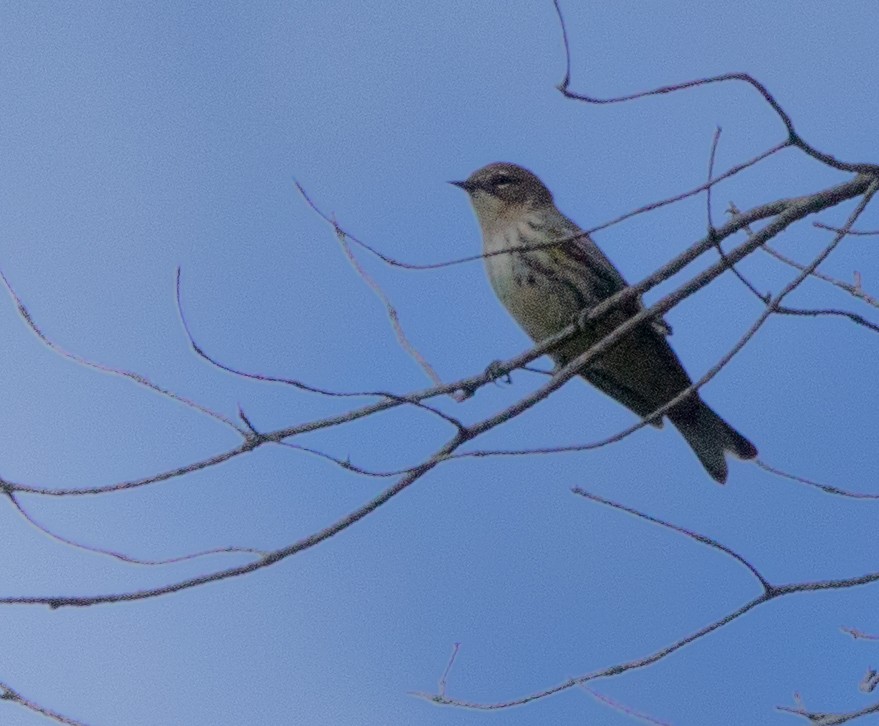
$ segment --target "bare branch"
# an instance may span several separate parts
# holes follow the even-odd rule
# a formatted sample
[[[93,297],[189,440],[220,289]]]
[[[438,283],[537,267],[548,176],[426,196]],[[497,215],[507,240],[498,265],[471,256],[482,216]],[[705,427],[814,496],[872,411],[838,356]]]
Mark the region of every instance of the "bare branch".
[[[85,367],[109,374],[126,378],[160,395],[175,401],[206,415],[232,428],[240,434],[244,435],[244,431],[231,419],[202,405],[151,382],[148,378],[138,373],[97,363],[74,353],[67,351],[48,337],[36,323],[25,305],[4,274],[0,270],[0,278],[16,305],[19,315],[28,327],[47,348],[64,358]]]
[[[679,650],[690,643],[700,639],[738,619],[753,609],[772,600],[800,592],[843,589],[879,582],[879,572],[872,572],[858,577],[820,581],[807,581],[779,586],[766,583],[762,593],[731,612],[694,632],[646,656],[603,668],[513,700],[494,703],[483,703],[456,699],[440,694],[419,693],[415,695],[438,704],[470,709],[491,711],[505,709],[539,700],[594,680],[614,676],[651,665]],[[729,548],[720,545],[710,538],[695,534],[671,524],[670,529],[691,537],[700,543],[712,546],[740,562],[747,564]],[[640,516],[640,513],[605,500],[603,502]],[[645,516],[650,520],[664,525],[668,524]]]
[[[453,649],[446,667],[438,683],[438,691],[440,694],[444,694],[446,690],[448,676],[452,669],[460,649],[460,642],[453,643]]]
[[[181,477],[187,474],[214,466],[248,452],[265,442],[258,439],[242,444],[225,452],[182,466],[171,469],[152,476],[118,482],[102,486],[76,488],[72,487],[56,488],[38,486],[13,482],[4,478],[0,477],[0,490],[7,492],[17,492],[51,496],[95,495],[114,492],[125,491]]]
[[[399,316],[397,311],[386,294],[375,280],[367,272],[358,261],[351,249],[344,231],[334,222],[335,232],[344,253],[359,276],[375,294],[384,305],[399,345],[412,359],[416,361],[434,385],[441,386],[443,382],[433,368],[414,346],[406,335],[399,320]]]
[[[875,332],[879,333],[879,325],[871,322],[860,315],[849,311],[837,309],[815,309],[793,308],[782,306],[776,309],[777,313],[784,315],[811,317],[831,316],[832,317],[843,317],[859,325]]]
[[[768,592],[772,590],[772,586],[757,568],[745,558],[733,550],[714,539],[679,526],[611,500],[602,497],[579,487],[575,487],[570,490],[579,496],[634,516],[648,522],[676,532],[707,546],[718,550],[742,564],[759,582],[764,591]]]
[[[308,392],[312,392],[331,397],[380,397],[399,404],[407,404],[429,412],[460,428],[461,424],[458,420],[444,413],[409,396],[404,396],[385,391],[372,391],[342,392],[316,387],[295,379],[271,376],[243,371],[224,364],[208,354],[195,340],[192,334],[183,309],[181,297],[181,271],[178,267],[176,278],[176,296],[178,313],[191,348],[200,357],[212,365],[226,372],[256,381],[289,385]],[[245,420],[252,434],[257,434],[256,430]],[[350,260],[350,249],[345,245]],[[437,385],[442,386],[442,382],[437,378]],[[352,264],[358,264],[354,260]]]
[[[15,508],[25,520],[35,528],[52,539],[71,547],[117,559],[128,564],[148,566],[160,566],[173,564],[210,555],[223,554],[247,554],[262,557],[266,555],[265,551],[252,548],[234,547],[222,547],[170,558],[149,560],[132,557],[114,550],[89,546],[58,534],[36,520],[36,518],[26,510],[13,493],[5,492]]]
[[[791,707],[777,706],[776,709],[780,711],[804,717],[814,726],[836,726],[873,713],[879,713],[879,703],[848,713],[827,713],[811,712],[799,707]]]
[[[564,682],[513,700],[494,703],[484,703],[460,700],[436,694],[420,693],[412,694],[441,705],[446,705],[476,710],[495,711],[522,705],[551,696],[596,679],[614,676],[627,671],[643,668],[660,660],[689,644],[730,623],[774,597],[764,592],[736,610],[670,645],[642,658],[607,667],[576,678],[571,678]]]
[[[3,700],[15,703],[31,711],[66,726],[88,726],[82,722],[63,715],[57,712],[42,706],[24,697],[20,693],[4,682],[0,682],[0,700]]]
[[[678,650],[687,644],[701,638],[733,621],[756,607],[775,598],[798,592],[848,588],[872,583],[879,580],[879,572],[869,573],[858,577],[832,580],[802,582],[780,586],[771,585],[748,562],[715,543],[716,548],[748,567],[763,585],[763,593],[734,611],[684,638],[645,657],[569,680],[562,684],[507,702],[490,704],[467,702],[436,695],[422,695],[437,703],[484,710],[497,710],[523,704],[546,697],[588,681],[647,666]],[[879,189],[879,178],[871,181],[858,205],[849,216],[845,226],[815,259],[773,300],[777,303],[789,292],[797,287],[833,250],[844,237],[847,229],[853,225]],[[664,312],[663,303],[676,295],[672,293],[661,301],[630,319],[571,363],[562,368],[554,379],[543,388],[548,388],[557,380],[568,374],[572,375],[606,342],[640,316],[646,317],[649,312]],[[776,220],[751,238],[751,243],[780,220]],[[681,287],[679,291],[688,290],[694,286],[688,283]],[[710,538],[697,540],[708,545]],[[475,432],[479,431],[480,424],[470,429]],[[710,269],[723,265],[722,260]],[[511,411],[522,405],[521,401]],[[767,305],[766,317],[770,313]]]
[[[764,304],[768,304],[770,300],[770,295],[759,292],[751,282],[746,279],[734,265],[728,264],[729,268],[745,287]],[[713,184],[706,187],[706,210],[708,223],[707,236],[713,239],[715,231],[712,215],[712,198]],[[708,175],[708,181],[712,179],[714,172],[714,167],[718,145],[722,129],[718,126],[713,137],[709,158]],[[721,243],[718,239],[716,247],[721,259],[728,262]]]
[[[550,381],[514,405],[470,429],[473,438],[529,408],[577,374],[578,370],[644,321],[662,315],[728,269],[728,263],[735,264],[797,220],[857,196],[864,195],[858,210],[862,209],[872,192],[873,184],[869,177],[862,176],[816,194],[769,203],[740,214],[717,230],[711,239],[703,238],[640,282],[618,292],[590,310],[588,320],[595,320],[626,301],[640,296],[680,270],[721,240],[759,219],[774,216],[774,220],[727,254],[727,262],[721,261],[711,266],[651,307],[641,311],[555,374]],[[431,388],[392,400],[384,400],[350,411],[257,436],[247,432],[248,439],[240,445],[223,453],[151,476],[89,488],[49,488],[16,483],[0,478],[0,489],[55,496],[95,494],[126,490],[165,481],[227,461],[267,443],[276,442],[297,435],[353,421],[403,404],[460,391],[470,392],[506,373],[531,362],[577,333],[581,327],[573,324],[534,347],[482,374],[445,385]],[[816,265],[836,246],[834,241]]]
[[[234,375],[261,382],[284,384],[306,391],[332,397],[355,397],[381,395],[370,392],[339,392],[314,386],[295,379],[280,377],[248,372],[235,368],[221,362],[209,354],[195,339],[185,314],[182,302],[181,281],[181,268],[177,267],[175,287],[177,311],[190,347],[196,355],[215,367]]]
[[[53,609],[64,607],[82,607],[115,602],[129,602],[151,598],[180,591],[205,584],[243,575],[269,566],[312,547],[344,530],[377,509],[416,481],[433,468],[450,452],[462,443],[462,436],[457,436],[433,456],[369,501],[323,529],[305,537],[290,545],[270,552],[256,561],[245,565],[226,569],[153,588],[128,592],[91,596],[40,596],[0,597],[0,604],[45,605]]]
[[[565,55],[565,73],[562,81],[558,86],[559,91],[567,98],[591,104],[615,104],[657,95],[662,95],[692,88],[730,81],[745,82],[757,91],[781,120],[787,130],[788,138],[786,143],[795,146],[811,157],[833,168],[843,171],[875,175],[879,173],[879,165],[839,161],[829,154],[820,151],[806,142],[795,129],[791,118],[765,86],[747,73],[729,73],[697,79],[622,96],[607,98],[601,98],[575,93],[569,90],[571,79],[571,54],[566,25],[560,6],[559,0],[553,0],[562,32]]]
[[[850,635],[854,639],[879,640],[879,635],[871,634],[862,631],[854,628],[848,627],[841,627],[840,629],[844,632]]]
[[[516,248],[517,253],[560,246],[576,242],[584,237],[609,228],[636,216],[647,213],[692,197],[733,176],[753,166],[789,146],[788,142],[783,142],[730,169],[712,180],[682,193],[654,202],[649,203],[574,235],[544,243],[537,243]],[[501,250],[466,256],[443,262],[420,264],[404,262],[391,257],[353,235],[347,230],[339,226],[335,220],[317,207],[300,183],[296,182],[296,188],[311,209],[335,230],[339,229],[344,233],[347,239],[375,256],[390,266],[416,271],[440,269],[482,260],[496,255],[509,254],[509,251]],[[777,211],[769,211],[750,220],[754,221],[778,213]]]
[[[288,442],[280,441],[278,445],[315,456],[322,459],[327,460],[345,470],[360,475],[372,478],[386,478],[403,475],[411,472],[414,467],[395,470],[382,471],[370,470],[354,464],[349,460],[340,458],[316,449]]]
[[[479,450],[457,455],[457,457],[517,456],[535,454],[551,454],[596,449],[618,441],[651,423],[714,377],[753,337],[771,315],[778,311],[784,298],[797,288],[834,249],[845,236],[845,227],[833,239],[780,293],[773,297],[764,310],[750,328],[722,358],[702,377],[648,416],[619,433],[595,442],[564,446],[509,450]],[[667,302],[673,297],[681,294],[685,297],[707,284],[699,281],[705,274],[711,279],[729,267],[730,260],[737,260],[747,254],[746,249],[753,251],[753,242],[765,234],[771,224],[732,252],[731,256],[721,261],[687,283],[655,305],[649,310],[658,309],[660,315],[672,306]],[[626,326],[643,315],[642,311],[603,339],[562,370],[568,373],[565,381],[595,357],[593,351],[614,337],[623,328],[632,329]],[[869,187],[858,205],[849,218],[847,224],[853,223],[867,206],[879,187],[879,181],[875,181]],[[606,301],[590,311],[589,317],[593,318],[599,308],[605,305]],[[634,288],[630,287],[615,296],[619,296]],[[873,325],[864,320],[868,327]],[[555,375],[562,376],[561,370]]]
[[[615,710],[636,720],[640,720],[658,726],[672,726],[669,722],[663,721],[642,712],[637,711],[583,684],[579,684],[580,688],[598,701],[607,705]]]
[[[879,494],[872,494],[845,490],[835,486],[820,483],[813,480],[789,473],[769,465],[761,459],[756,459],[752,461],[759,467],[777,476],[803,484],[820,490],[826,493],[839,496],[856,499],[875,500],[879,500]]]
[[[874,307],[879,308],[879,300],[864,292],[860,285],[853,285],[825,274],[815,269],[811,274],[815,277],[825,281],[845,291],[859,299]],[[802,270],[805,267],[800,263],[783,254],[773,247],[765,245],[763,249],[767,253],[782,262],[798,270]]]
[[[848,236],[879,236],[879,230],[848,230]],[[828,225],[818,221],[812,223],[816,227],[835,232],[839,232],[839,228]]]

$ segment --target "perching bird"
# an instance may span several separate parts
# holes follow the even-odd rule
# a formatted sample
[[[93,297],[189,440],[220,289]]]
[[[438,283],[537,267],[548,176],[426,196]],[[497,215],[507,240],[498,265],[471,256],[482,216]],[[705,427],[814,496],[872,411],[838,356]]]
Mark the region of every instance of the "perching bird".
[[[534,173],[512,163],[494,163],[477,170],[465,181],[451,183],[467,191],[482,231],[485,254],[509,251],[484,258],[492,288],[511,315],[534,341],[541,341],[570,325],[581,313],[628,286],[624,278],[594,242],[556,208],[551,192]],[[642,324],[586,366],[580,375],[593,385],[644,418],[691,385],[691,380],[665,337],[671,331],[661,318]],[[721,484],[727,479],[726,451],[744,460],[757,457],[757,448],[713,411],[696,392],[666,412],[709,474]],[[559,366],[565,365],[642,308],[641,301],[632,298],[550,353]],[[535,249],[517,250],[577,236],[582,235],[562,244]],[[662,427],[662,419],[656,419],[654,426]]]

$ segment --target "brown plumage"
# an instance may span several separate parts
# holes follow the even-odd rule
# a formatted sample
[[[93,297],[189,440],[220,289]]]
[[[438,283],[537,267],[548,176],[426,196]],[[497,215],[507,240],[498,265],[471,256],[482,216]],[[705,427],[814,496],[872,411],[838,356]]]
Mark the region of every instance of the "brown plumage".
[[[464,182],[452,182],[468,192],[483,233],[484,253],[509,252],[484,258],[491,285],[508,311],[533,340],[540,341],[568,326],[579,315],[628,285],[620,273],[588,236],[556,246],[520,251],[516,249],[569,238],[583,231],[555,207],[551,193],[535,174],[515,164],[495,163],[477,170]],[[671,330],[663,320],[653,320],[638,327],[581,371],[584,379],[644,418],[691,385],[691,380],[665,337]],[[746,460],[757,456],[756,448],[709,407],[696,392],[669,410],[666,415],[681,433],[709,474],[722,484],[728,475],[724,451]],[[566,364],[642,308],[640,301],[635,299],[615,310],[550,354],[559,366]],[[661,428],[662,420],[653,423]]]

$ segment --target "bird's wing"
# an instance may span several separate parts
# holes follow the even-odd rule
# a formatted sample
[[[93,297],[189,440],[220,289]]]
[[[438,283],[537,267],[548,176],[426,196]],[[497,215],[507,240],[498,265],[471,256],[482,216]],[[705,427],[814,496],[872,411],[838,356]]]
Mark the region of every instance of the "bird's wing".
[[[600,286],[598,291],[602,299],[608,297],[625,288],[628,284],[619,271],[597,245],[593,242],[589,236],[585,235],[566,246],[568,253],[575,257],[579,263],[591,270]],[[672,328],[661,316],[651,320],[651,325],[656,332],[664,336],[672,335]],[[642,299],[639,295],[633,303],[624,307],[630,314],[634,314],[644,308]],[[568,224],[566,230],[560,230],[566,237],[583,232],[578,226],[567,219]]]

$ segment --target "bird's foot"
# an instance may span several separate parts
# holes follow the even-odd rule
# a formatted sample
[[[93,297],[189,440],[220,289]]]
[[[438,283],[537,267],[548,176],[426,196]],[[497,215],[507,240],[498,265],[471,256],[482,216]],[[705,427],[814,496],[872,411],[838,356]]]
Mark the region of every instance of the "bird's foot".
[[[484,374],[490,381],[497,383],[499,380],[505,383],[512,384],[510,371],[504,366],[500,360],[494,360],[486,368]]]
[[[576,314],[572,322],[582,332],[588,332],[594,329],[594,321],[590,320],[591,309],[585,309]]]

